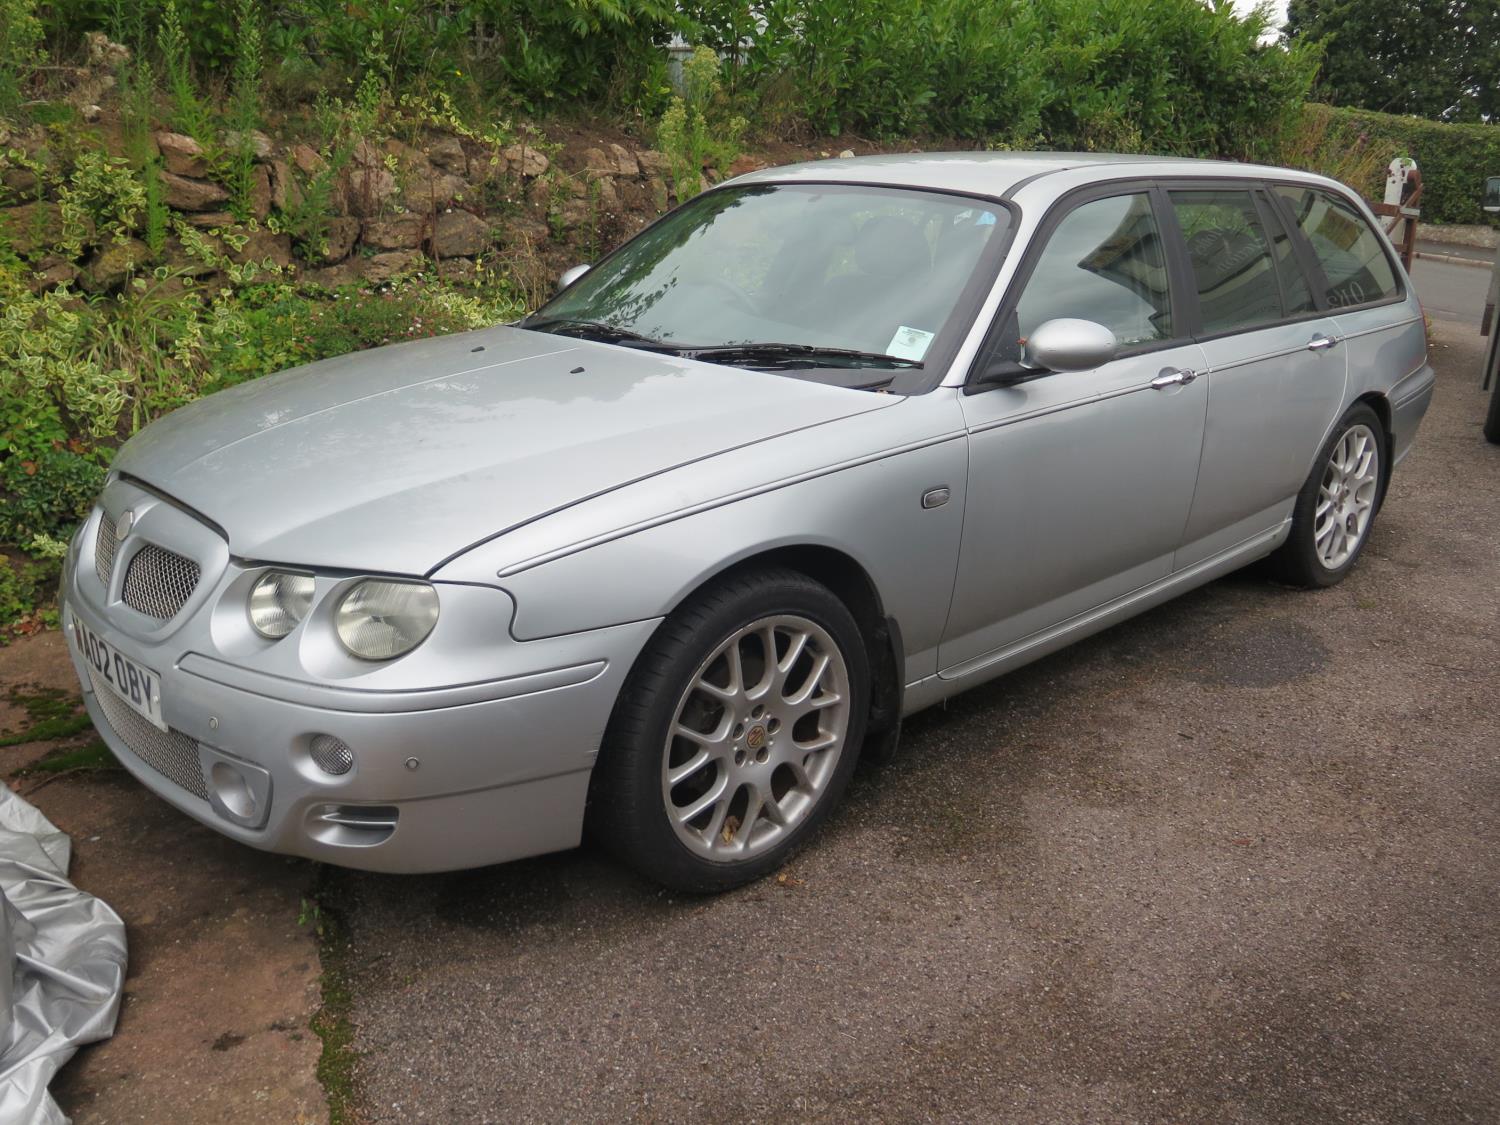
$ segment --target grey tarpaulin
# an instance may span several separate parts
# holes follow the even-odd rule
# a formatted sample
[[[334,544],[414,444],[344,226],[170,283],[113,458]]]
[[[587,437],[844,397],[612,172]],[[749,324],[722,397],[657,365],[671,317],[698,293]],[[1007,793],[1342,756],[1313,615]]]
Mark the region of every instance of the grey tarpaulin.
[[[70,856],[70,840],[31,805],[0,784],[0,954],[8,959],[11,971],[0,970],[0,1125],[65,1125],[67,1119],[48,1092],[48,1081],[81,1045],[111,1036],[119,1009],[126,962],[125,927],[117,914],[100,900],[75,888],[66,877]]]

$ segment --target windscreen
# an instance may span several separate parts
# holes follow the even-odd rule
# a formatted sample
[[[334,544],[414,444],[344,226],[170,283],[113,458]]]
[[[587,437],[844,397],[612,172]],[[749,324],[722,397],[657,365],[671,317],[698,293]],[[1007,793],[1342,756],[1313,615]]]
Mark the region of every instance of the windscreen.
[[[998,204],[937,192],[856,185],[757,185],[710,192],[678,210],[624,246],[532,317],[538,323],[568,320],[594,322],[676,346],[695,348],[774,343],[853,351],[921,364],[944,331],[988,244],[1003,228],[1007,215]]]

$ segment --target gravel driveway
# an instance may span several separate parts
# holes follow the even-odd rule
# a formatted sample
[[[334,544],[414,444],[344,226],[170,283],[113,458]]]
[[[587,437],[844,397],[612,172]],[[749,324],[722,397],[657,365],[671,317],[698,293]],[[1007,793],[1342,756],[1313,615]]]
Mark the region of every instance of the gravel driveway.
[[[1003,1120],[1456,1121],[1500,1119],[1499,705],[1500,449],[1481,442],[1478,335],[1470,325],[1438,323],[1438,394],[1414,454],[1400,471],[1362,563],[1341,587],[1314,593],[1275,588],[1251,574],[1231,577],[913,720],[897,764],[861,771],[843,811],[782,877],[711,901],[669,896],[627,874],[596,849],[435,879],[333,873],[326,889],[348,927],[362,1108],[372,1121]]]

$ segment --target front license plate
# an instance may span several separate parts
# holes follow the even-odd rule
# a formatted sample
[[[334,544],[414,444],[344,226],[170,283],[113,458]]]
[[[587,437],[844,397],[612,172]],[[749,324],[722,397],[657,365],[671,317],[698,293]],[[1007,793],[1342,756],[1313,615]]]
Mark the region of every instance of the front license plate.
[[[73,636],[79,652],[96,673],[95,681],[164,732],[169,729],[162,717],[159,679],[156,674],[119,652],[97,635],[74,614],[70,614]]]

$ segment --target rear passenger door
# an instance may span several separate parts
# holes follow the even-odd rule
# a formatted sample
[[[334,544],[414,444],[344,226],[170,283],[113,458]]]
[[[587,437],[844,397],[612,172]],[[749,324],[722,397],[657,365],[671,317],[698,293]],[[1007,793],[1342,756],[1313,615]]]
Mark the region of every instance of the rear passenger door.
[[[1207,358],[1208,409],[1197,488],[1174,568],[1186,568],[1275,529],[1288,517],[1314,457],[1345,397],[1346,361],[1338,324],[1328,315],[1309,282],[1305,261],[1264,188],[1252,183],[1165,184],[1179,244],[1193,278],[1197,339]]]
[[[1313,186],[1284,184],[1276,186],[1273,197],[1289,225],[1300,234],[1304,251],[1314,261],[1314,287],[1338,325],[1349,373],[1348,402],[1367,391],[1390,392],[1392,385],[1421,369],[1426,357],[1426,333],[1420,306],[1409,297],[1406,274],[1399,266],[1387,242],[1355,202],[1331,190]],[[1399,460],[1402,450],[1394,450],[1390,460]]]

